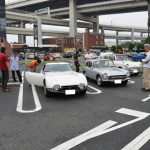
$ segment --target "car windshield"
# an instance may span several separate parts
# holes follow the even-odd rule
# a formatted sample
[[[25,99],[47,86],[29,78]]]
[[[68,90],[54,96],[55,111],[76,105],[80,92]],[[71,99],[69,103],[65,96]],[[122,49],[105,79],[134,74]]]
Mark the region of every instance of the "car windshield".
[[[142,55],[146,55],[148,53],[144,52],[142,53],[137,54],[140,56]]]
[[[117,55],[116,58],[117,61],[128,61],[129,60],[128,56],[122,55]]]
[[[93,64],[93,68],[107,67],[114,67],[114,63],[110,60],[102,60],[98,61],[95,61]]]
[[[49,64],[51,65],[46,65],[44,69],[44,72],[60,72],[69,71],[73,71],[71,66],[68,64]]]

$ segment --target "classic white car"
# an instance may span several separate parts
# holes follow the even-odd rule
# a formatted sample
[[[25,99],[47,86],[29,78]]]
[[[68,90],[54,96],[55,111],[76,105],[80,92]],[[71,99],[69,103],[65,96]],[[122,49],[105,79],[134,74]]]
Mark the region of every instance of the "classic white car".
[[[141,73],[142,71],[142,63],[140,62],[136,62],[129,60],[128,56],[127,56],[123,54],[108,54],[102,53],[104,54],[101,54],[102,59],[109,59],[113,61],[115,66],[122,69],[128,70],[130,73],[131,74],[138,75],[140,71]]]
[[[50,96],[51,93],[64,93],[67,95],[73,95],[77,93],[86,94],[87,88],[87,84],[88,86],[87,80],[83,74],[81,73],[77,73],[74,71],[69,63],[61,62],[63,63],[47,63],[43,68],[40,73],[26,72],[25,76],[28,82],[35,85],[44,87],[44,92],[46,97]]]

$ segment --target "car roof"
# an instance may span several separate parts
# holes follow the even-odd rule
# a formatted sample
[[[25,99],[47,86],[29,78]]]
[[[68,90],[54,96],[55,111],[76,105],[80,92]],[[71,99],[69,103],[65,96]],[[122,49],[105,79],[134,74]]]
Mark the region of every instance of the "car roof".
[[[68,64],[70,63],[64,62],[59,62],[55,63],[57,62],[53,62],[51,63],[46,63],[46,65],[50,65],[57,64]]]

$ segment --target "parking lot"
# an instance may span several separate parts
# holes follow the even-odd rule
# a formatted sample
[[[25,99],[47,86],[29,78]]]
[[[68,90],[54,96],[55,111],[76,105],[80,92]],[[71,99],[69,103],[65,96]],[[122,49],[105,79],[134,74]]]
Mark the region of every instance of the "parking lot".
[[[43,88],[35,86],[29,87],[29,83],[24,79],[24,84],[10,86],[11,92],[9,93],[4,93],[0,92],[0,115],[1,113],[0,120],[1,124],[0,129],[0,149],[3,150],[65,150],[69,149],[76,150],[139,150],[137,149],[145,150],[149,150],[150,144],[149,140],[150,136],[149,132],[150,118],[150,101],[149,92],[145,93],[141,91],[142,83],[142,73],[138,76],[132,76],[127,86],[107,84],[103,87],[98,87],[96,82],[92,80],[88,80],[88,90],[85,96],[80,95],[66,96],[62,94],[56,94],[48,98],[45,97]],[[26,66],[21,65],[20,68],[24,77],[24,71],[26,70]],[[73,64],[73,59],[67,59],[67,62]],[[38,73],[42,67],[42,64],[38,69]]]

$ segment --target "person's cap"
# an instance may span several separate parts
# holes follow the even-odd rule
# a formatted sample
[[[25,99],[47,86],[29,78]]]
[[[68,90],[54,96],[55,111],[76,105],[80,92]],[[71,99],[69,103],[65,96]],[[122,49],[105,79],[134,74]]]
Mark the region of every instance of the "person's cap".
[[[17,52],[14,52],[14,54],[17,54]]]

